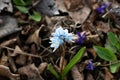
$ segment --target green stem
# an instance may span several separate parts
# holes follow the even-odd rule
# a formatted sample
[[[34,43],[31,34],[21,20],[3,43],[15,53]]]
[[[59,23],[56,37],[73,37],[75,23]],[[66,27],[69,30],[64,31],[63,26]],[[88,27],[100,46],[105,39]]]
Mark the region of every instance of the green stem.
[[[120,63],[120,61],[115,62],[113,63],[114,62],[107,64],[102,65],[100,64],[101,65],[97,65],[95,66],[99,66],[103,67],[112,65]]]
[[[60,64],[60,76],[62,76],[62,74],[61,74],[65,66],[64,64],[65,62],[65,45],[64,44],[61,46],[62,50],[60,62],[61,66]],[[60,77],[60,80],[63,80],[61,78],[63,77]]]

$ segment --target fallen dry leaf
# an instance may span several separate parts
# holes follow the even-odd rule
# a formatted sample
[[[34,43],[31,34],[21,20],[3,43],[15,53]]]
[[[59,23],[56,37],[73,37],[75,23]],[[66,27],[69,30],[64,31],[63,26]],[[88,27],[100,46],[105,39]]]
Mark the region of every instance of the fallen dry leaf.
[[[75,65],[72,69],[71,71],[72,73],[73,80],[84,80],[84,77],[82,72],[80,73],[77,66]]]
[[[0,65],[0,76],[4,76],[10,78],[10,80],[15,80],[16,77],[19,77],[19,75],[17,74],[10,73],[12,72],[10,71],[9,67],[2,65]]]
[[[102,32],[107,33],[110,29],[109,25],[105,24],[105,23],[101,21],[97,23],[97,30],[100,31],[104,31]]]
[[[27,44],[34,43],[38,45],[42,44],[41,43],[41,40],[39,36],[39,33],[42,27],[41,27],[35,31],[32,35],[30,35],[26,42]]]
[[[65,0],[56,0],[56,4],[58,5],[59,10],[61,10],[63,12],[67,12],[68,11],[65,6],[64,1]]]
[[[93,77],[93,75],[89,73],[87,73],[86,80],[95,80]]]
[[[16,72],[17,71],[17,67],[16,66],[13,58],[11,58],[13,57],[9,55],[13,52],[8,51],[8,60],[10,67],[13,72]]]
[[[84,63],[79,64],[78,67],[79,72],[83,72],[86,66],[87,62],[82,62]]]
[[[18,28],[17,20],[15,18],[8,16],[0,16],[0,19],[2,22],[0,26],[0,39],[7,36],[16,32],[21,31],[22,28]]]
[[[44,80],[39,73],[38,68],[33,64],[29,64],[29,65],[22,67],[18,69],[18,73],[21,75],[26,75],[28,79],[29,80]]]
[[[83,7],[83,0],[64,0],[66,6],[68,10],[73,11],[75,11]]]
[[[8,58],[3,51],[1,58],[0,59],[0,64],[2,65],[6,65],[7,63]]]
[[[83,8],[76,12],[77,11],[71,12],[69,12],[70,17],[72,17],[72,18],[76,24],[83,24],[88,17],[91,11],[92,10],[88,7],[84,6]]]
[[[27,56],[23,55],[19,55],[19,57],[18,55],[15,62],[20,65],[25,65],[27,60]]]
[[[18,40],[15,38],[8,40],[0,44],[1,48],[3,46],[8,46],[16,42]]]
[[[113,76],[110,72],[108,68],[105,68],[105,79],[103,80],[113,80],[114,77]]]
[[[13,12],[13,8],[12,5],[11,0],[0,0],[0,12],[6,8],[7,8],[7,11],[12,12]]]
[[[38,68],[39,73],[41,74],[45,69],[46,67],[47,69],[48,63],[44,62],[46,63],[41,63]]]
[[[9,55],[12,56],[16,56],[18,52],[19,53],[22,53],[23,52],[20,48],[19,46],[16,46],[13,53]]]
[[[97,56],[96,52],[93,48],[89,48],[88,51],[91,55],[92,53],[93,58],[95,59]]]

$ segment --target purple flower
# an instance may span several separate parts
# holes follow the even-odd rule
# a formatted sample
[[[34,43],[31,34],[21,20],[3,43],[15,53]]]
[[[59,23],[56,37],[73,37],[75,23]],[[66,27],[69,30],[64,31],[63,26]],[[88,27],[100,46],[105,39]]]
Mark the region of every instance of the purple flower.
[[[104,4],[100,7],[95,10],[99,13],[104,13],[105,9],[109,6],[110,3],[108,2]]]
[[[76,42],[80,44],[82,44],[85,38],[85,33],[86,35],[85,31],[82,35],[80,34],[82,33],[78,32],[77,33],[78,38]]]
[[[87,70],[94,70],[94,66],[92,62],[93,61],[89,61],[86,67]]]

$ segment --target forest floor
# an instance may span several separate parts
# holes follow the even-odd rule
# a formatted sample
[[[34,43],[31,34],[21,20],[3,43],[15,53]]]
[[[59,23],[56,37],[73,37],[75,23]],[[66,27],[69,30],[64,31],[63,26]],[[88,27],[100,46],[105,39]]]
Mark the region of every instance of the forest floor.
[[[120,0],[54,0],[14,0],[0,0],[0,80],[120,80]]]

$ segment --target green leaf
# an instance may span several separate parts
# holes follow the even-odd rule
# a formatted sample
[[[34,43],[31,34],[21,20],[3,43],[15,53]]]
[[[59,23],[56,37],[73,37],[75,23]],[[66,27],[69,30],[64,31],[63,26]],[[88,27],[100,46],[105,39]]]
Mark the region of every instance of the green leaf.
[[[52,64],[49,64],[48,67],[49,70],[58,80],[60,76],[58,74],[55,70],[55,68],[54,70]]]
[[[84,47],[77,52],[77,53],[70,61],[66,66],[62,72],[61,74],[62,76],[62,80],[71,69],[82,57],[86,49],[86,47]]]
[[[111,32],[108,32],[107,34],[109,42],[110,42],[110,44],[119,50],[120,49],[120,45],[119,40],[115,34]]]
[[[110,50],[99,46],[95,46],[93,47],[97,53],[99,57],[107,61],[111,61],[112,62],[117,60],[116,55]]]
[[[110,65],[110,71],[113,73],[115,73],[118,69],[120,66],[120,62]]]
[[[24,1],[22,0],[13,0],[13,3],[16,5],[26,5]]]
[[[15,5],[24,6],[29,5],[31,2],[31,0],[13,0],[13,2]]]
[[[109,44],[106,44],[105,47],[106,48],[110,50],[114,53],[115,53],[117,52],[116,48]]]
[[[30,14],[29,14],[31,19],[32,19],[38,22],[39,21],[41,20],[41,17],[39,13],[35,11],[34,11],[32,15]]]
[[[23,13],[28,13],[28,9],[26,7],[20,6],[16,6],[17,9]]]
[[[113,45],[116,45],[118,43],[117,40],[116,36],[113,34],[115,33],[109,32],[107,34],[109,42]]]

